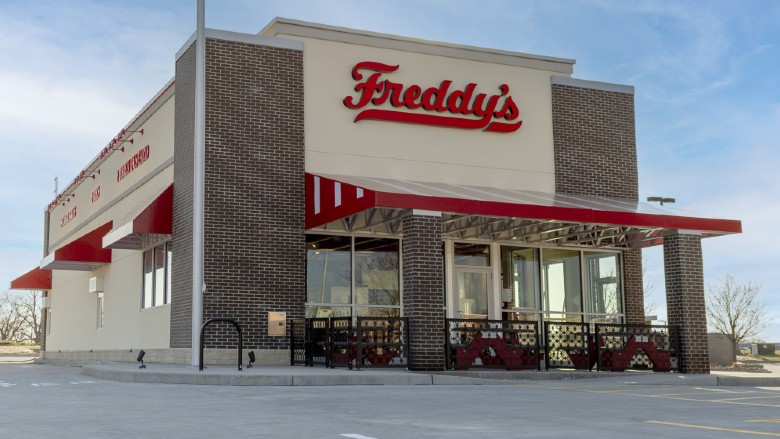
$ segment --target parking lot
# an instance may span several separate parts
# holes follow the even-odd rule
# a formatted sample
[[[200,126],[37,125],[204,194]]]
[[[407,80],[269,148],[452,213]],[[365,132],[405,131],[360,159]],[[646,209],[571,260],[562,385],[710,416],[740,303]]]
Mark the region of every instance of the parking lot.
[[[64,437],[92,438],[185,437],[353,438],[357,439],[436,438],[467,438],[574,437],[597,434],[601,437],[734,437],[757,436],[780,437],[780,388],[716,387],[628,384],[624,378],[565,381],[526,381],[499,385],[415,386],[241,387],[130,383],[101,380],[82,376],[80,368],[25,364],[0,364],[0,404],[3,416],[0,436],[11,438]]]

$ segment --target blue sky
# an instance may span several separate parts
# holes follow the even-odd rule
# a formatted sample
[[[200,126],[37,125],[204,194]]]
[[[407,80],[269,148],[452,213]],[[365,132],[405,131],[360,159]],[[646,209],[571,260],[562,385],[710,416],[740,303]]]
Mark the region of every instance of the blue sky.
[[[576,59],[574,77],[635,86],[637,136],[641,197],[660,195],[678,198],[675,208],[703,215],[743,220],[744,234],[703,240],[706,285],[714,285],[728,273],[741,282],[752,280],[761,285],[768,313],[774,320],[764,337],[780,343],[780,271],[777,267],[780,244],[773,224],[780,216],[780,92],[776,73],[780,67],[780,1],[623,1],[619,0],[545,1],[480,1],[445,0],[388,2],[295,0],[213,0],[207,3],[207,27],[255,34],[276,16],[427,39]],[[194,30],[196,0],[136,1],[4,1],[0,3],[0,161],[0,206],[0,282],[7,282],[36,265],[42,256],[43,211],[54,195],[53,178],[69,182],[174,74],[174,55]],[[658,284],[650,300],[663,304],[663,261],[660,247],[645,251],[648,282]]]

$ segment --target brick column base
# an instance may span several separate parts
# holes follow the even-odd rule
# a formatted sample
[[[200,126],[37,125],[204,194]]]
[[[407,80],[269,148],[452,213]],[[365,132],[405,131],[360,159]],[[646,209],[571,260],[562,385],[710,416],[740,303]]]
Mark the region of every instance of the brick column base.
[[[706,308],[705,304],[701,242],[700,236],[677,234],[664,237],[664,261],[668,320],[670,325],[678,325],[680,332],[680,371],[684,373],[701,373],[706,374],[710,373],[707,333]]]
[[[41,314],[40,333],[38,341],[40,348],[40,352],[44,352],[46,349],[46,338],[48,321],[48,315],[49,307],[41,307]]]
[[[404,315],[409,318],[410,370],[445,370],[444,307],[443,267],[444,259],[441,237],[441,217],[413,215],[403,219],[403,238],[402,245],[403,267],[403,287]]]

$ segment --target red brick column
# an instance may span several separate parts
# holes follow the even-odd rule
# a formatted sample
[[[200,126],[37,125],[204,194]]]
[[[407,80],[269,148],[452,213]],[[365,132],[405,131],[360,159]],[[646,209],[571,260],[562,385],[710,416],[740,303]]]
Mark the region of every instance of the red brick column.
[[[404,315],[409,318],[410,370],[445,370],[444,308],[445,302],[443,280],[444,257],[441,236],[441,217],[412,215],[403,219],[403,237],[402,246],[403,268],[403,291]]]
[[[623,252],[624,295],[625,297],[625,309],[626,323],[631,324],[644,324],[644,297],[642,269],[642,256],[641,249],[635,249]]]
[[[664,262],[668,320],[670,325],[678,325],[680,332],[680,370],[684,373],[709,373],[709,359],[705,300],[704,291],[702,253],[700,236],[681,234],[675,234],[664,237]]]
[[[286,312],[288,319],[303,317],[306,292],[304,153],[303,54],[301,50],[208,37],[206,44],[206,116],[204,226],[204,280],[208,288],[203,297],[203,319],[226,317],[235,319],[243,329],[244,349],[266,349],[281,359],[289,347],[289,337],[268,336],[268,312]],[[191,347],[192,277],[193,121],[194,107],[194,51],[191,46],[179,59],[176,66],[176,114],[174,166],[174,204],[171,324],[171,348]],[[218,323],[209,327],[204,344],[206,348],[233,349],[236,343],[235,329],[229,324]]]

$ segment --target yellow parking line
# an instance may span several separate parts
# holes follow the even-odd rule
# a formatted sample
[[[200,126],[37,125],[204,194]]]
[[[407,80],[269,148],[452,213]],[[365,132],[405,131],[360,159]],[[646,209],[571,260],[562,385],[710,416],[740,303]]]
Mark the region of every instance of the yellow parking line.
[[[702,395],[719,396],[723,394],[716,394],[710,391],[708,392],[693,392],[681,393],[659,394],[649,394],[646,396],[657,398],[674,397],[681,396],[698,395]],[[735,392],[738,393],[756,393],[754,392]]]
[[[736,429],[725,428],[700,425],[688,424],[669,422],[651,420],[644,422],[655,424],[673,426],[680,427],[701,429],[717,431],[721,431],[738,433],[760,435],[778,437],[780,437],[780,433],[776,433],[759,431]]]
[[[776,398],[780,398],[780,395],[771,395],[767,396],[757,396],[751,397],[731,398],[721,399],[718,401],[734,401],[752,399],[763,399]]]
[[[747,420],[744,422],[755,423],[780,423],[780,419],[762,419],[758,420]]]
[[[692,398],[671,397],[667,399],[687,401],[703,402],[718,403],[727,404],[742,405],[764,407],[780,407],[780,404],[767,404],[746,402],[719,400],[696,399]]]
[[[596,390],[598,387],[565,387],[534,385],[522,385],[522,387],[573,392],[605,394],[651,398],[663,398],[675,400],[701,402],[741,405],[764,407],[780,407],[780,404],[768,404],[734,401],[727,399],[719,399],[689,398],[674,396],[659,396],[651,394],[633,393],[625,393],[634,390],[642,390],[633,387],[622,389],[616,389]],[[720,391],[722,392],[705,393],[693,392],[681,394],[682,396],[694,394],[700,394],[716,396],[720,396],[731,393],[748,393],[756,391]],[[700,388],[692,388],[690,389],[705,390]]]

